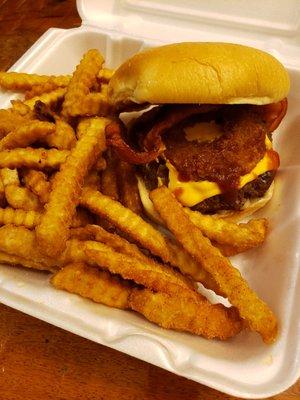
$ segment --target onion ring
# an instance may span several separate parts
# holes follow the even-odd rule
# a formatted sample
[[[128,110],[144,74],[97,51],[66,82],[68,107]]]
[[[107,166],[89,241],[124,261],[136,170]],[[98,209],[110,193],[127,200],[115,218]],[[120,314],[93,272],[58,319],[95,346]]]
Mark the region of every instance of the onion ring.
[[[181,128],[174,127],[174,130],[163,138],[167,148],[164,154],[179,173],[179,179],[183,181],[193,181],[206,180],[218,183],[226,191],[237,188],[239,183],[239,177],[250,172],[262,158],[266,151],[265,140],[268,130],[258,114],[250,110],[248,106],[241,106],[237,108],[226,108],[221,113],[222,122],[221,125],[224,134],[218,138],[210,142],[187,141],[183,133]]]
[[[221,106],[215,105],[198,105],[194,104],[190,105],[176,105],[169,108],[164,117],[161,121],[154,125],[152,129],[148,132],[143,142],[145,148],[149,150],[152,148],[161,150],[161,149],[165,148],[164,144],[161,138],[162,134],[174,126],[183,121],[187,118],[193,115],[206,113],[217,110]]]

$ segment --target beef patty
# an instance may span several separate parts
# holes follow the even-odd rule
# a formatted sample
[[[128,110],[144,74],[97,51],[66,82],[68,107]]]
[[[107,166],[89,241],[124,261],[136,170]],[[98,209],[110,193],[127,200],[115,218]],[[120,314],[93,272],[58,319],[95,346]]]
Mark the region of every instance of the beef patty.
[[[263,197],[273,182],[276,172],[274,171],[267,171],[259,176],[254,180],[248,183],[241,189],[217,195],[209,198],[190,208],[205,214],[213,214],[221,210],[241,210],[247,200],[255,199]],[[146,165],[142,165],[136,166],[137,172],[142,178],[145,183],[147,190],[151,191],[158,187],[158,177],[168,187],[168,170],[165,164],[153,162]]]

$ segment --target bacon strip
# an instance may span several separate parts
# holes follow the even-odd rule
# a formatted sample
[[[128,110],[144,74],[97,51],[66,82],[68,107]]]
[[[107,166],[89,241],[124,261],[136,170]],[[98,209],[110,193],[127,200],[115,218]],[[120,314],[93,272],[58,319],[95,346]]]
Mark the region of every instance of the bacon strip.
[[[167,149],[162,140],[162,135],[174,126],[194,115],[207,113],[217,111],[222,105],[210,105],[182,104],[180,105],[173,105],[167,106],[164,114],[160,121],[155,124],[145,136],[143,141],[143,145],[146,151],[138,152],[131,148],[124,139],[122,134],[125,127],[121,126],[121,122],[115,121],[108,125],[106,129],[106,134],[107,144],[112,146],[115,150],[119,157],[123,160],[133,164],[145,164],[154,160]],[[268,132],[274,131],[279,125],[286,113],[287,109],[287,99],[285,98],[281,102],[260,106],[255,106],[255,110],[261,117],[266,126]]]
[[[151,148],[158,149],[165,149],[164,145],[161,138],[162,134],[168,130],[172,127],[183,121],[187,118],[193,115],[206,113],[217,110],[221,106],[215,105],[199,105],[193,104],[191,105],[180,105],[172,106],[167,112],[163,119],[159,123],[155,124],[153,128],[148,132],[145,138],[143,143],[146,149],[150,150]]]
[[[141,152],[137,152],[128,145],[125,141],[122,136],[122,129],[121,124],[115,121],[111,123],[106,127],[106,135],[107,145],[111,145],[115,150],[120,159],[132,164],[146,164],[156,159],[164,150],[164,148],[151,151]]]
[[[261,114],[263,119],[266,124],[267,128],[270,133],[274,131],[278,127],[285,115],[287,111],[288,103],[287,98],[286,98],[277,103],[274,103],[261,106],[258,106],[258,109]]]

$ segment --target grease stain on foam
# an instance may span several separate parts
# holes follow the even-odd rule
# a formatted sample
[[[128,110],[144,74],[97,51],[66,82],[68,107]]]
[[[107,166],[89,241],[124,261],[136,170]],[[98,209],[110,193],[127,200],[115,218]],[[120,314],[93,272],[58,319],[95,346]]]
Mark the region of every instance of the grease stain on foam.
[[[262,364],[267,366],[271,366],[272,365],[274,361],[273,356],[274,355],[270,354],[269,355],[265,357],[262,361]]]

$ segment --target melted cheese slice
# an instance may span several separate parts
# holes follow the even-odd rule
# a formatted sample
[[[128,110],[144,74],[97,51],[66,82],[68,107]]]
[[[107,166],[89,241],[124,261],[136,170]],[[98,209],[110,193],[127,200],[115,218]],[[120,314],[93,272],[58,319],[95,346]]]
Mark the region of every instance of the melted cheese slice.
[[[197,182],[193,181],[185,182],[179,180],[177,171],[173,165],[169,162],[165,163],[169,171],[169,188],[175,195],[180,202],[185,206],[191,207],[211,197],[223,193],[217,183],[209,181],[201,181]],[[267,150],[264,157],[261,159],[251,172],[241,177],[240,178],[239,189],[246,185],[248,183],[254,180],[260,175],[271,170],[277,169],[279,165],[279,156],[272,148],[272,143],[266,136],[266,146]]]

